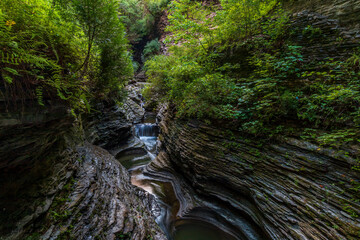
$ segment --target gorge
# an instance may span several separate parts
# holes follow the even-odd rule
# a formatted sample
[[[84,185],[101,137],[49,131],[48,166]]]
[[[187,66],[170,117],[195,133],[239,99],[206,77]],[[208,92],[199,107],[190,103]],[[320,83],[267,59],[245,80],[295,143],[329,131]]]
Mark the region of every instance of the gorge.
[[[86,54],[80,55],[85,61],[78,64],[79,72],[69,69],[60,74],[78,74],[68,88],[54,84],[55,90],[42,91],[43,97],[21,99],[10,90],[4,74],[11,61],[2,60],[0,107],[0,239],[57,239],[238,240],[303,239],[326,240],[360,240],[360,56],[360,2],[355,0],[267,1],[196,1],[181,0],[157,3],[140,1],[138,6],[131,1],[116,1],[116,20],[122,13],[125,26],[94,34],[95,53],[87,59]],[[116,66],[110,71],[118,77],[123,76],[130,62],[136,69],[121,89],[113,86],[106,69],[111,64],[103,57],[116,58],[111,54],[121,52],[121,74]],[[118,41],[109,37],[113,30],[127,32],[134,58],[130,59],[126,44],[111,49],[106,43]],[[83,89],[87,83],[90,87],[83,92],[96,91],[87,100],[82,92],[78,93],[73,89]],[[58,58],[60,65],[68,57],[66,52]],[[47,96],[55,92],[61,95],[59,99]],[[0,22],[2,18],[5,7],[0,5]],[[151,25],[147,33],[140,24]],[[105,75],[95,82],[87,79]],[[236,28],[238,19],[243,20],[241,27]],[[14,74],[14,82],[24,74]],[[17,25],[6,22],[6,29]],[[6,95],[9,91],[14,98],[10,100]],[[23,68],[39,66],[30,63]],[[143,11],[140,19],[135,11]],[[87,21],[79,19],[76,25]],[[40,95],[37,87],[32,91]],[[37,69],[47,70],[48,66]]]

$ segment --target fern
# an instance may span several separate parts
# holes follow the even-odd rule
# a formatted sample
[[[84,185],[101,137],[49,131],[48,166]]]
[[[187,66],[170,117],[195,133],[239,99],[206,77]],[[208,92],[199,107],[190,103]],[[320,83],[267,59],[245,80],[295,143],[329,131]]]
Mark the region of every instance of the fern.
[[[5,81],[10,84],[14,81],[13,80],[10,76],[3,73],[2,72],[2,76]]]
[[[92,96],[93,92],[98,91],[98,95],[107,96],[110,91],[116,92],[132,72],[129,55],[127,51],[127,42],[124,36],[124,28],[117,14],[117,0],[78,0],[74,1],[24,0],[0,0],[0,74],[1,78],[0,89],[7,89],[1,93],[8,102],[26,98],[37,99],[39,105],[44,106],[44,99],[53,98],[69,103],[73,111],[90,111],[88,98]],[[94,27],[94,39],[92,48],[88,51],[89,40],[87,34],[88,29],[86,23]],[[83,16],[77,12],[90,3],[93,13],[90,18],[85,11]],[[79,10],[74,6],[79,4]],[[83,62],[87,63],[85,68]]]
[[[36,93],[37,99],[39,105],[44,106],[43,99],[43,90],[42,86],[38,86],[36,89]]]
[[[3,70],[8,72],[14,75],[19,76],[20,76],[20,75],[17,70],[16,70],[12,68],[6,67],[4,68],[3,69]]]

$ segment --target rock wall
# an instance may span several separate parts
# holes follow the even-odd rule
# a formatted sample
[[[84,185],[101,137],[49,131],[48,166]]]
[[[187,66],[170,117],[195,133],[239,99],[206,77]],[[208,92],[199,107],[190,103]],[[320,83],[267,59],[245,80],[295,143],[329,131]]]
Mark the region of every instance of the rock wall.
[[[85,134],[88,141],[107,150],[111,150],[115,149],[126,141],[131,135],[131,128],[133,124],[140,123],[144,116],[145,112],[141,105],[142,101],[140,92],[143,83],[139,82],[134,82],[126,87],[128,96],[122,104],[122,106],[101,102],[96,105],[93,113],[85,117]]]
[[[130,239],[138,240],[147,239],[166,239],[154,221],[152,216],[150,207],[154,205],[154,199],[143,191],[131,185],[129,176],[126,169],[111,155],[105,150],[90,144],[86,144],[77,149],[77,159],[74,165],[76,169],[76,173],[55,198],[47,214],[39,221],[34,223],[34,227],[41,233],[42,239]]]
[[[236,239],[354,239],[360,239],[360,195],[359,191],[360,173],[356,168],[359,164],[355,157],[360,155],[359,145],[339,150],[334,150],[313,144],[296,137],[283,137],[266,141],[245,135],[235,129],[230,125],[207,125],[195,120],[180,120],[175,118],[171,108],[163,107],[159,114],[161,150],[156,159],[147,166],[143,174],[172,183],[180,204],[177,215],[184,219],[200,219],[220,227]],[[341,61],[351,56],[360,45],[359,17],[360,2],[336,0],[330,1],[315,0],[307,1],[285,1],[286,8],[293,12],[289,29],[289,35],[294,45],[303,46],[301,53],[309,68],[315,63],[333,58]],[[247,52],[241,52],[226,61],[246,62]],[[176,226],[176,219],[170,227]],[[253,70],[249,68],[245,72]]]
[[[360,24],[360,2],[356,0],[290,0],[285,2],[285,8],[293,12],[298,12],[302,10],[308,10],[322,14],[334,19],[337,19],[344,25],[355,27],[360,27],[359,22]]]
[[[148,166],[148,172],[168,172],[172,174],[181,174],[186,180],[184,189],[193,189],[203,199],[210,199],[214,202],[221,202],[224,210],[232,212],[227,218],[229,224],[235,226],[239,218],[235,214],[240,212],[258,226],[265,235],[264,239],[360,239],[360,214],[359,191],[356,186],[359,186],[360,172],[352,169],[356,162],[353,158],[340,154],[334,150],[328,149],[294,138],[285,138],[281,140],[263,141],[248,138],[241,133],[225,127],[206,125],[194,120],[184,121],[174,119],[173,114],[168,111],[160,113],[161,140],[163,149],[155,161]],[[204,207],[216,209],[215,207],[198,200],[191,199],[189,195],[182,203],[180,214],[185,215],[192,209]],[[360,155],[359,145],[349,150],[353,156]]]
[[[291,37],[292,43],[302,47],[301,53],[304,57],[304,61],[307,63],[315,63],[314,65],[320,61],[325,61],[331,58],[337,60],[343,60],[349,58],[360,45],[360,28],[351,28],[342,26],[337,19],[330,18],[317,12],[313,12],[305,10],[294,14],[291,18],[291,24],[289,30],[293,32]]]
[[[0,178],[1,182],[0,191],[0,239],[95,239],[162,239],[166,239],[151,215],[151,208],[157,207],[153,198],[142,190],[131,185],[128,173],[110,153],[103,149],[86,142],[85,137],[93,143],[108,149],[115,147],[128,137],[131,125],[126,117],[132,117],[134,121],[142,115],[127,114],[126,110],[100,104],[98,111],[92,116],[83,117],[83,122],[75,121],[64,106],[40,108],[34,104],[34,109],[29,109],[25,112],[8,111],[0,116]]]
[[[48,209],[49,202],[48,199],[58,191],[58,187],[71,175],[74,170],[71,166],[70,160],[72,153],[71,149],[79,140],[71,119],[68,115],[64,107],[58,106],[53,108],[42,109],[35,107],[21,113],[14,111],[3,112],[1,116],[0,135],[0,179],[1,183],[0,188],[0,236],[8,235],[11,231],[21,232],[23,227]]]

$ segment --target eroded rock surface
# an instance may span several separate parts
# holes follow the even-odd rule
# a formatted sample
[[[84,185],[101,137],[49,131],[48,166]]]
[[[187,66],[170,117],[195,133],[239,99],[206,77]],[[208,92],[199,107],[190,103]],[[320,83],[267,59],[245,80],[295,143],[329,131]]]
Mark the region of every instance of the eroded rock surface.
[[[157,207],[153,198],[142,190],[131,185],[128,173],[114,157],[106,150],[88,143],[84,144],[85,138],[93,143],[108,149],[114,149],[125,141],[130,136],[132,122],[129,123],[124,109],[113,106],[101,106],[99,111],[82,122],[76,121],[63,107],[32,112],[27,115],[9,112],[1,116],[0,125],[0,178],[1,182],[0,201],[0,239],[158,239],[165,239],[164,235],[155,222],[150,210],[154,211]]]
[[[356,0],[298,0],[296,1],[285,1],[285,7],[294,12],[297,12],[305,9],[320,13],[320,14],[328,16],[334,19],[339,19],[342,24],[351,25],[355,27],[360,27],[359,22],[360,24],[360,2]]]
[[[360,198],[359,191],[360,173],[357,169],[359,164],[357,158],[360,154],[359,145],[336,150],[313,144],[295,136],[285,136],[267,141],[247,135],[230,124],[207,125],[195,120],[180,120],[175,118],[172,108],[164,107],[159,114],[161,133],[159,137],[161,150],[156,159],[146,167],[143,174],[172,183],[179,203],[176,215],[183,219],[201,219],[221,228],[236,239],[353,239],[360,239]],[[351,56],[359,45],[360,39],[358,22],[350,22],[359,17],[359,1],[324,1],[320,0],[308,1],[291,1],[288,7],[292,12],[289,36],[295,45],[302,46],[301,52],[311,71],[311,63],[332,59],[343,60]],[[244,77],[253,70],[247,67],[248,52],[240,49],[227,59],[241,64]],[[167,228],[171,228],[177,224],[175,219]]]
[[[120,106],[114,105],[107,106],[101,103],[97,105],[96,109],[85,121],[85,127],[86,137],[90,143],[101,147],[108,150],[115,148],[119,145],[123,143],[131,134],[131,128],[132,124],[128,120],[125,111]]]
[[[42,236],[43,239],[55,239],[61,236],[73,239],[140,239],[165,239],[165,238],[154,221],[150,211],[154,201],[152,196],[131,185],[127,170],[111,155],[105,149],[88,144],[78,148],[77,172],[69,183],[63,193],[56,197],[54,202],[56,203],[65,198],[66,202],[63,204],[53,206],[47,216],[50,223],[41,229],[45,232]]]
[[[0,236],[11,236],[12,239],[20,239],[25,227],[49,209],[54,196],[62,187],[74,171],[72,164],[72,152],[70,149],[76,145],[79,141],[79,136],[73,125],[74,123],[64,107],[59,106],[45,109],[41,109],[35,107],[21,114],[15,111],[8,111],[1,115],[0,138]]]
[[[203,124],[197,121],[184,121],[176,120],[170,112],[161,112],[161,130],[162,150],[156,160],[148,166],[149,173],[167,175],[181,174],[186,179],[181,189],[192,189],[198,195],[198,199],[183,193],[180,214],[185,215],[194,208],[209,208],[215,211],[220,208],[220,204],[225,211],[231,211],[227,217],[228,224],[235,226],[239,218],[233,217],[239,212],[251,219],[266,235],[264,239],[359,239],[360,223],[360,205],[358,201],[359,197],[356,187],[360,178],[359,172],[351,169],[357,162],[351,157],[340,154],[336,151],[328,149],[294,138],[287,138],[280,140],[262,141],[245,137],[242,133],[220,126],[215,127]],[[355,146],[350,150],[355,156],[359,154],[359,148]],[[216,204],[210,205],[203,199],[211,199]]]

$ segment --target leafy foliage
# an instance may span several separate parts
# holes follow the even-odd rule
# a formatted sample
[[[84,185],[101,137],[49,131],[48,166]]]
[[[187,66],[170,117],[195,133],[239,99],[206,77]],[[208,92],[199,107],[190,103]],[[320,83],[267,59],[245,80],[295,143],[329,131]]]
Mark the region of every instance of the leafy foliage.
[[[158,39],[154,39],[146,44],[144,48],[142,57],[144,62],[145,62],[146,59],[148,59],[159,52],[161,45]]]
[[[160,13],[170,0],[120,0],[120,14],[122,15],[123,21],[127,29],[128,38],[130,42],[135,43],[139,41],[143,38],[151,33],[154,29],[155,24],[156,20],[160,17]]]
[[[77,16],[88,39],[88,51],[83,66],[83,71],[87,71],[87,66],[94,43],[100,53],[100,76],[96,86],[102,94],[107,95],[111,91],[118,92],[125,83],[127,79],[132,73],[132,66],[130,57],[127,51],[127,41],[125,38],[125,29],[119,18],[117,11],[118,3],[116,0],[73,0],[72,4],[76,10]]]
[[[124,28],[117,15],[116,1],[95,0],[87,1],[76,0],[72,1],[26,0],[5,0],[0,2],[0,70],[2,82],[1,93],[2,97],[15,104],[20,100],[24,100],[28,98],[37,98],[40,105],[45,105],[47,99],[58,99],[68,102],[73,109],[81,111],[89,110],[89,100],[95,95],[104,95],[108,96],[107,92],[118,92],[120,87],[132,73],[131,62],[127,52],[127,43],[124,36]]]
[[[224,0],[217,4],[211,4],[187,0],[178,0],[170,3],[169,18],[170,26],[166,29],[171,32],[166,41],[169,47],[169,56],[157,56],[147,61],[145,65],[150,81],[153,83],[144,90],[145,97],[150,98],[155,96],[159,101],[169,101],[175,104],[178,117],[195,117],[207,120],[232,120],[241,130],[254,134],[270,135],[291,129],[283,126],[293,122],[300,126],[326,130],[327,133],[320,133],[312,139],[325,144],[333,142],[348,143],[353,142],[360,136],[359,125],[360,82],[359,67],[360,50],[348,59],[338,60],[330,59],[314,62],[304,61],[303,47],[292,41],[292,32],[289,28],[289,18],[276,1]],[[299,31],[310,44],[313,38],[321,38],[321,30],[308,26]]]
[[[170,4],[169,25],[166,30],[172,32],[165,42],[170,43],[170,56],[157,56],[146,63],[149,77],[154,84],[144,92],[149,97],[153,92],[165,93],[165,97],[175,102],[181,116],[194,116],[212,118],[233,118],[233,114],[241,116],[243,113],[238,113],[234,107],[237,105],[238,97],[242,90],[238,85],[236,80],[227,73],[239,68],[238,64],[227,63],[223,64],[218,63],[224,55],[221,51],[233,44],[231,39],[239,37],[245,39],[249,33],[261,30],[253,24],[273,8],[277,1],[221,1],[221,8],[217,5],[205,5],[200,2],[186,0],[174,1]],[[240,31],[235,27],[239,21],[246,27],[246,31]],[[253,10],[252,19],[248,14],[249,10]],[[244,3],[249,9],[241,8]]]
[[[0,8],[0,27],[1,75],[4,82],[4,97],[11,97],[16,100],[22,96],[31,97],[36,90],[36,95],[41,96],[43,86],[49,86],[54,87],[59,97],[67,99],[67,89],[72,87],[61,81],[61,75],[66,71],[73,71],[73,68],[66,66],[66,62],[71,66],[77,66],[76,59],[80,59],[78,55],[74,50],[75,46],[82,43],[76,39],[72,39],[71,34],[79,34],[79,28],[63,21],[57,12],[52,9],[49,2],[38,0],[31,3],[26,3],[22,0],[12,1],[1,1]],[[60,48],[64,52],[59,52]]]

